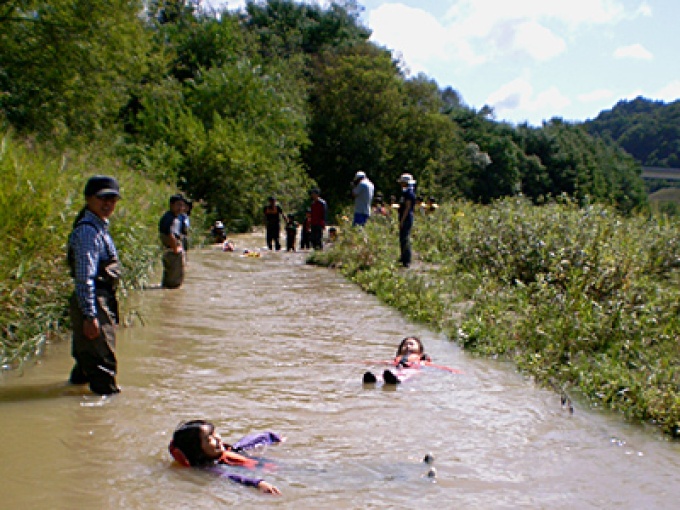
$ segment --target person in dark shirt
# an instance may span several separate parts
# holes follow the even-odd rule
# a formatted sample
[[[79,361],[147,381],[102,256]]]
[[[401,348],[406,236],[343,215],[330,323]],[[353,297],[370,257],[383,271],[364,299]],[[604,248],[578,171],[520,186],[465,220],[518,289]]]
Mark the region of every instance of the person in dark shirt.
[[[313,188],[310,193],[312,199],[311,210],[311,239],[312,247],[319,250],[323,249],[323,235],[326,223],[327,205],[325,201],[320,196],[320,190],[317,188]]]
[[[305,213],[305,217],[304,221],[301,226],[301,234],[300,249],[309,249],[312,247],[311,242],[311,209],[308,209]]]
[[[170,289],[174,289],[178,288],[182,285],[185,273],[185,263],[184,251],[182,243],[182,223],[180,215],[184,210],[185,204],[185,199],[181,194],[177,194],[170,197],[169,202],[169,209],[161,218],[159,222],[159,231],[161,242],[164,248],[163,259],[163,268],[162,287]]]
[[[414,211],[416,200],[414,189],[416,182],[410,174],[405,173],[401,175],[397,182],[402,186],[402,191],[399,206],[398,214],[399,226],[400,258],[400,263],[407,268],[410,266],[412,258],[410,235],[414,220]]]
[[[287,217],[286,226],[286,251],[296,251],[295,247],[295,243],[297,234],[298,223],[296,222],[293,214],[289,214]]]
[[[269,251],[274,246],[277,252],[281,249],[279,237],[280,237],[280,219],[287,220],[282,209],[278,204],[275,197],[271,196],[268,200],[268,204],[264,208],[266,231],[266,241]]]

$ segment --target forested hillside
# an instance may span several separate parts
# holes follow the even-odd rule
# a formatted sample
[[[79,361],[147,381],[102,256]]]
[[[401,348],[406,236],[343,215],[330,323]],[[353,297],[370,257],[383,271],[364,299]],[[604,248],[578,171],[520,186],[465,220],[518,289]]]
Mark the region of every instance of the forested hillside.
[[[621,101],[610,110],[601,112],[596,118],[584,123],[589,133],[611,140],[615,141],[644,166],[672,168],[680,168],[680,100],[670,103],[666,103],[639,97],[631,101]]]
[[[416,175],[421,193],[443,199],[462,198],[485,203],[499,197],[521,193],[536,201],[565,192],[579,199],[607,202],[626,212],[646,204],[639,165],[610,141],[592,138],[583,127],[555,119],[538,128],[497,123],[487,106],[478,111],[465,105],[461,94],[449,86],[443,88],[426,76],[405,76],[389,50],[369,42],[370,32],[359,20],[361,6],[351,0],[334,3],[326,8],[286,0],[250,1],[242,12],[202,11],[196,2],[109,0],[18,0],[4,4],[0,13],[0,120],[21,135],[58,149],[80,146],[108,152],[147,178],[176,185],[206,206],[209,218],[219,217],[242,229],[260,220],[260,208],[269,194],[278,195],[288,211],[300,210],[308,200],[307,189],[318,184],[335,212],[349,202],[348,185],[356,170],[365,170],[385,197],[395,192],[395,178],[404,171]]]

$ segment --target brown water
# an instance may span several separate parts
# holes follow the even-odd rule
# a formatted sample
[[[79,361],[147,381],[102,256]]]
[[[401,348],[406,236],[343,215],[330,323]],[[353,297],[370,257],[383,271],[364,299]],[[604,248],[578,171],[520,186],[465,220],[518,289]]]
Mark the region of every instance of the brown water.
[[[413,325],[329,270],[304,265],[302,254],[268,253],[258,259],[210,250],[191,252],[187,284],[179,291],[151,290],[134,295],[131,303],[147,324],[119,330],[120,396],[105,400],[85,395],[65,395],[60,385],[72,365],[67,342],[50,348],[46,357],[23,373],[0,374],[0,430],[3,436],[0,469],[0,509],[197,509],[222,507],[340,509],[348,508],[585,509],[594,508],[677,509],[680,495],[680,447],[651,431],[624,424],[619,417],[592,411],[577,404],[573,416],[561,407],[557,394],[537,388],[505,364],[470,358],[450,342],[421,325]],[[264,476],[283,491],[283,497],[268,496],[197,470],[173,467],[165,447],[178,421],[199,417],[213,421],[228,441],[254,431],[275,430],[289,438],[286,443],[265,452],[279,467]],[[417,333],[436,362],[463,370],[461,376],[431,368],[397,388],[364,388],[360,381],[365,359],[390,359],[401,337]],[[429,479],[422,459],[428,451],[435,456],[436,479]],[[239,248],[263,246],[261,236],[239,238]]]

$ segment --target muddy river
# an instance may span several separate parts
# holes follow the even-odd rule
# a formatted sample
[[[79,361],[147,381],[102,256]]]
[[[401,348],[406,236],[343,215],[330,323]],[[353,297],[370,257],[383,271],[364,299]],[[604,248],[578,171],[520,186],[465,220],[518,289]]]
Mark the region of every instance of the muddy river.
[[[305,265],[302,253],[265,253],[259,258],[241,256],[241,249],[264,246],[263,236],[239,237],[235,254],[209,249],[191,251],[186,283],[180,291],[148,290],[134,294],[126,306],[145,321],[119,330],[118,345],[120,395],[110,399],[66,394],[63,384],[72,364],[68,342],[50,346],[45,356],[22,371],[0,373],[0,428],[3,443],[0,466],[0,509],[212,509],[221,507],[316,509],[415,508],[462,509],[675,509],[680,505],[680,444],[667,441],[653,430],[627,424],[619,417],[593,410],[576,401],[573,415],[561,406],[559,395],[537,387],[504,363],[472,358],[442,336],[410,322],[331,271]],[[212,420],[228,442],[254,431],[273,430],[287,437],[287,442],[264,453],[276,467],[262,475],[284,492],[277,498],[197,470],[177,467],[167,453],[167,444],[177,423],[194,417]],[[369,360],[391,359],[402,336],[418,334],[436,363],[462,370],[460,375],[431,367],[398,387],[364,386],[360,380]],[[431,452],[437,476],[428,478],[424,456]]]

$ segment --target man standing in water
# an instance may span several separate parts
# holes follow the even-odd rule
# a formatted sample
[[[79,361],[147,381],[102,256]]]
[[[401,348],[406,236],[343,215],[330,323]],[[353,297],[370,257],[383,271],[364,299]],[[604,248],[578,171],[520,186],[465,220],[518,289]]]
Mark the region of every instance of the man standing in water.
[[[277,202],[276,197],[270,196],[268,200],[268,204],[264,207],[264,211],[266,231],[266,242],[269,250],[271,251],[274,246],[276,251],[280,251],[281,247],[280,240],[280,225],[281,219],[287,220],[281,207]]]
[[[159,222],[159,231],[161,242],[164,247],[163,260],[163,266],[162,287],[170,289],[175,289],[180,287],[183,282],[185,271],[185,256],[182,243],[182,223],[180,215],[184,210],[185,204],[184,198],[181,194],[177,194],[170,197],[169,202],[169,209],[161,218]]]
[[[75,293],[71,296],[69,310],[73,329],[72,354],[75,360],[69,382],[73,384],[88,384],[93,393],[108,395],[120,392],[116,382],[117,362],[115,354],[115,329],[119,320],[118,304],[115,293],[120,274],[120,269],[116,249],[108,230],[109,222],[120,196],[118,183],[114,177],[95,175],[87,181],[84,191],[86,204],[75,220],[68,244],[68,260],[75,285]]]
[[[366,224],[370,216],[372,202],[374,191],[374,184],[369,180],[364,172],[360,171],[356,173],[352,186],[352,196],[354,197],[355,203],[353,222],[353,226],[362,226]]]
[[[327,208],[327,204],[320,196],[320,190],[317,188],[313,188],[310,193],[312,199],[311,210],[311,240],[312,248],[320,250],[323,249],[323,235],[325,227]]]
[[[399,234],[400,250],[401,254],[400,259],[400,263],[407,268],[410,266],[412,257],[410,235],[414,219],[414,210],[416,198],[414,188],[416,182],[410,174],[405,173],[401,175],[398,181],[402,188],[401,197],[399,203],[398,217],[399,221]]]

